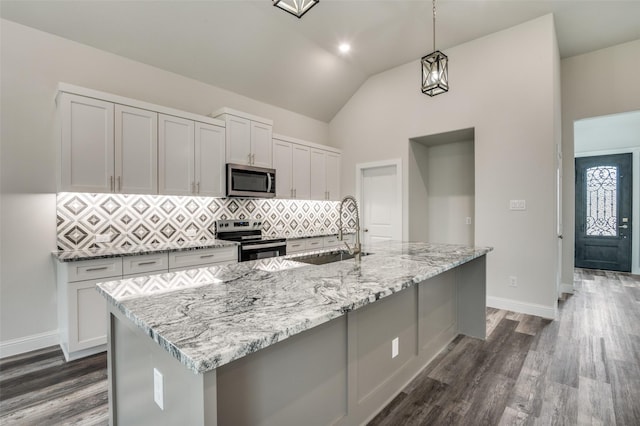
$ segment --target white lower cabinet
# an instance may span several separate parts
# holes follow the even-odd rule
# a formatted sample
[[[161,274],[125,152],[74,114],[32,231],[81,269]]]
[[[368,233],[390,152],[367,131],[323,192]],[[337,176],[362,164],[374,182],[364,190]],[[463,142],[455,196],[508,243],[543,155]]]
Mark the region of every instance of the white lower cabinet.
[[[317,237],[293,239],[287,240],[287,254],[291,254],[300,252],[334,248],[337,249],[346,249],[345,242],[347,242],[351,247],[355,239],[353,234],[344,235],[343,241],[339,240],[337,235]]]
[[[122,258],[105,259],[71,262],[58,262],[57,268],[58,280],[58,322],[60,337],[60,345],[67,361],[76,359],[106,350],[106,300],[96,291],[96,283],[122,277]]]
[[[97,353],[106,351],[107,335],[107,317],[106,300],[96,289],[96,283],[134,277],[202,267],[237,262],[238,256],[237,246],[203,249],[179,252],[149,254],[134,256],[115,257],[104,259],[64,262],[57,262],[58,304],[58,320],[61,347],[67,362]]]

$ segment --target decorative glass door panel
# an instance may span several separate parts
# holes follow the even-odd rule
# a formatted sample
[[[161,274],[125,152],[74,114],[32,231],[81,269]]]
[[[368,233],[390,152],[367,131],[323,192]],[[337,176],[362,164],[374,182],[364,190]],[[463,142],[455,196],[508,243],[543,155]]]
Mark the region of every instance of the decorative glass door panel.
[[[575,266],[580,267],[631,272],[631,236],[632,158],[631,154],[612,155],[576,158]]]

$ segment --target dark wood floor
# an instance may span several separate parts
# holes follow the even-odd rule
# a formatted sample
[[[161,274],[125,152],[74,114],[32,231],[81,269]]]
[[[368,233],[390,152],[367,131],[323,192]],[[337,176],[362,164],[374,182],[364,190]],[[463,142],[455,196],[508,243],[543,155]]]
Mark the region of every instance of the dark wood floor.
[[[640,425],[640,277],[603,271],[575,270],[576,293],[561,301],[559,320],[555,321],[488,308],[486,341],[460,336],[444,351],[373,420],[369,425],[512,425],[516,424],[537,425],[565,424]],[[99,355],[66,364],[59,349],[51,348],[0,361],[0,424],[39,425],[65,424],[84,425],[107,424],[108,409],[105,354]]]
[[[577,269],[575,275],[575,294],[566,296],[559,306],[559,321],[550,321],[535,317],[488,308],[487,341],[460,336],[386,407],[369,425],[574,425],[578,424],[619,425],[640,425],[640,277],[627,274]]]

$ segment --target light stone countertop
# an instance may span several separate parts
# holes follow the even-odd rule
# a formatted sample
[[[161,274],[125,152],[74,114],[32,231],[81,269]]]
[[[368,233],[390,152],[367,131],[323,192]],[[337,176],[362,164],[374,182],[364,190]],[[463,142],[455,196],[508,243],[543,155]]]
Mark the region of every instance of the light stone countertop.
[[[133,245],[125,247],[110,247],[69,251],[55,251],[51,254],[61,262],[67,262],[98,259],[125,256],[131,256],[167,252],[186,251],[213,248],[218,248],[234,246],[239,246],[238,242],[214,239],[202,240],[178,242],[154,244],[142,245]]]
[[[296,334],[331,320],[486,254],[493,249],[454,245],[419,243],[385,242],[374,244],[364,249],[372,254],[364,256],[359,265],[353,259],[324,265],[311,265],[291,260],[296,255],[107,282],[98,284],[98,291],[119,311],[186,367],[196,373],[204,373],[276,343]]]

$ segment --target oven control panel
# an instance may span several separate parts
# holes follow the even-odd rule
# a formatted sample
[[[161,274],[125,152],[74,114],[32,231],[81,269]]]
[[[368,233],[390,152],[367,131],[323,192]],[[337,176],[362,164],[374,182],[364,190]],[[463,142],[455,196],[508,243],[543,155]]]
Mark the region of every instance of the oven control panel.
[[[257,219],[247,219],[245,220],[216,220],[216,227],[219,232],[235,232],[240,231],[263,230],[263,224],[261,220]]]

